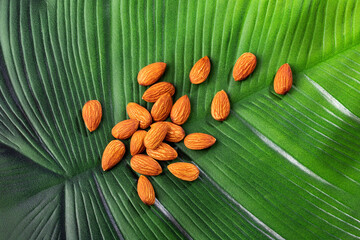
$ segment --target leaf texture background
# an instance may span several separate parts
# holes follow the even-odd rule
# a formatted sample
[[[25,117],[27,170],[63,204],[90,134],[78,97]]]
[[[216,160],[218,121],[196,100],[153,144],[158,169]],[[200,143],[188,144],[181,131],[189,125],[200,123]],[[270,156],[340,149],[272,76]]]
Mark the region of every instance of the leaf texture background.
[[[345,1],[278,1],[208,0],[200,1],[50,0],[0,0],[0,234],[0,239],[284,239],[360,239],[360,2],[355,0]],[[129,154],[111,171],[102,173],[100,161],[103,149],[112,138],[110,131],[113,125],[126,118],[126,105],[133,100],[150,109],[151,105],[141,99],[145,87],[138,85],[136,77],[141,67],[156,61],[167,62],[167,69],[161,80],[173,83],[176,88],[175,99],[187,93],[193,106],[190,119],[184,126],[185,132],[205,132],[217,137],[217,142],[212,148],[202,151],[190,151],[181,143],[174,145],[179,153],[179,161],[194,162],[201,170],[200,178],[194,182],[182,182],[167,171],[157,177],[150,177],[158,197],[153,207],[143,205],[136,193],[137,176],[129,166]],[[103,119],[98,129],[90,135],[81,119],[81,108],[88,99],[98,99],[103,107]],[[272,91],[272,82],[277,69],[286,62],[292,66],[295,81],[292,89],[285,97],[279,97]],[[257,56],[258,64],[253,74],[245,81],[233,82],[232,68],[236,60],[243,52],[252,52]],[[228,93],[232,106],[230,117],[223,123],[211,119],[210,106],[213,95],[222,88]],[[199,85],[191,85],[188,75],[194,63],[206,54],[211,59],[212,69],[207,81]],[[165,170],[168,163],[160,163]]]

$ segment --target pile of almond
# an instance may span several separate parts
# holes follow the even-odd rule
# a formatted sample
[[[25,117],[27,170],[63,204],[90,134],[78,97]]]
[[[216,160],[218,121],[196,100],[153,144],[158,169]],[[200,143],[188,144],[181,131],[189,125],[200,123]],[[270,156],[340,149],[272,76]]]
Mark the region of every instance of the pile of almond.
[[[217,141],[214,137],[205,133],[193,133],[186,135],[184,130],[181,126],[188,120],[191,112],[191,103],[187,95],[182,96],[173,104],[172,97],[175,93],[175,88],[171,83],[165,82],[156,83],[164,73],[166,68],[166,63],[156,62],[141,69],[137,78],[139,84],[143,86],[151,86],[144,93],[141,99],[153,104],[150,113],[145,107],[133,102],[128,103],[126,109],[129,119],[117,123],[112,129],[111,133],[116,140],[112,140],[105,148],[102,158],[102,167],[105,172],[121,161],[126,151],[124,143],[120,140],[130,139],[130,154],[133,156],[130,161],[131,168],[140,175],[137,186],[138,195],[145,204],[150,205],[155,204],[155,194],[152,184],[144,175],[151,176],[156,176],[162,173],[162,168],[158,161],[168,161],[176,159],[178,155],[177,151],[167,143],[176,143],[184,140],[184,145],[190,150],[202,150],[210,147]],[[83,106],[82,113],[85,124],[90,132],[96,130],[100,123],[102,116],[101,104],[96,100],[90,100]],[[256,57],[251,53],[243,53],[236,62],[233,71],[234,81],[245,80],[254,70],[256,66]],[[230,102],[226,92],[222,90],[215,94],[211,104],[211,116],[218,121],[224,121],[230,115]],[[194,164],[183,162],[177,162],[168,165],[168,170],[177,178],[187,181],[195,181],[199,175],[199,170]],[[274,80],[274,91],[279,94],[284,94],[290,90],[292,83],[292,73],[289,65],[285,64],[279,68]],[[189,76],[191,83],[199,84],[205,81],[209,75],[211,66],[209,58],[205,56],[198,61],[191,70]],[[165,121],[170,117],[171,121]]]

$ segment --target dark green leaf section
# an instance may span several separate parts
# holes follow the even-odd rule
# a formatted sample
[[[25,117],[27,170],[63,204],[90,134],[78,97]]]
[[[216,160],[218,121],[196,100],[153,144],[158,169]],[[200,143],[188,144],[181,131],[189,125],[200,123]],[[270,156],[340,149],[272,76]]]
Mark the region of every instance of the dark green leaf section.
[[[93,173],[89,171],[82,174],[66,182],[65,187],[65,196],[64,200],[65,208],[65,222],[64,226],[66,233],[66,237],[70,239],[111,239],[122,238],[122,234],[116,224],[106,210],[107,205],[103,202],[101,193],[99,194],[97,185],[93,177]]]
[[[81,239],[117,238],[132,239],[261,239],[265,238],[308,239],[351,239],[360,237],[359,147],[360,109],[359,105],[360,53],[360,4],[356,1],[225,1],[219,0],[191,1],[63,0],[24,0],[14,1],[0,0],[0,167],[0,231],[6,239],[58,238]],[[186,132],[207,132],[217,137],[217,142],[210,150],[190,151],[181,143],[176,145],[180,161],[192,161],[201,168],[200,180],[190,183],[179,181],[166,170],[167,163],[162,163],[164,174],[150,179],[154,185],[157,197],[156,206],[149,207],[142,204],[136,193],[137,175],[128,167],[129,155],[111,171],[104,173],[99,169],[102,150],[112,138],[110,130],[115,123],[126,118],[125,104],[134,101],[150,108],[141,98],[145,88],[137,84],[136,75],[143,66],[156,61],[167,62],[167,70],[162,80],[172,82],[176,87],[175,99],[185,94],[189,95],[192,105],[192,113],[188,123],[184,125]],[[272,81],[278,67],[287,61],[294,71],[294,88],[284,97],[276,96],[271,89]],[[103,105],[103,119],[98,129],[90,134],[83,125],[80,108],[90,99],[98,99]],[[233,82],[232,68],[237,58],[248,50],[258,57],[257,68],[247,81]],[[223,89],[229,93],[232,109],[229,119],[221,124],[210,117],[210,104],[215,92]],[[208,80],[200,85],[191,85],[187,75],[196,61],[206,55],[211,59],[212,69]]]
[[[63,185],[58,185],[40,192],[33,196],[28,197],[20,203],[0,210],[0,223],[1,239],[65,239],[63,211],[64,211],[63,204]]]
[[[106,13],[107,5],[100,2],[92,2],[52,1],[15,1],[11,2],[1,1],[1,27],[4,31],[1,36],[2,56],[4,60],[2,67],[2,110],[3,128],[8,132],[1,138],[9,145],[48,169],[67,176],[71,176],[95,166],[110,134],[108,130],[111,128],[111,103],[105,90],[109,88],[109,83],[105,75],[106,67],[104,31],[106,28],[102,14]],[[97,99],[103,104],[103,122],[95,133],[89,134],[83,124],[81,117],[81,107],[88,99]]]
[[[138,239],[144,236],[150,239],[161,239],[165,238],[178,239],[182,239],[184,238],[180,231],[154,206],[150,207],[142,203],[137,194],[136,187],[138,177],[132,171],[126,160],[123,160],[119,166],[115,167],[112,171],[104,173],[100,171],[94,173],[95,182],[98,182],[98,189],[102,194],[112,216],[123,236],[127,239]]]
[[[262,239],[268,237],[275,237],[269,233],[253,219],[248,214],[248,213],[228,199],[226,195],[217,188],[206,175],[201,174],[199,179],[194,182],[184,182],[171,175],[167,168],[164,175],[154,178],[154,185],[158,197],[161,202],[182,226],[187,230],[189,234],[195,238],[204,239],[216,239],[220,237],[223,239],[246,239],[251,238]],[[185,155],[181,155],[178,160],[186,161],[190,161]],[[168,164],[163,164],[165,169]]]
[[[54,174],[36,164],[30,159],[23,156],[17,152],[1,145],[0,148],[0,195],[1,195],[0,202],[0,212],[8,208],[15,206],[20,202],[22,202],[44,190],[56,185],[64,181],[62,177]]]

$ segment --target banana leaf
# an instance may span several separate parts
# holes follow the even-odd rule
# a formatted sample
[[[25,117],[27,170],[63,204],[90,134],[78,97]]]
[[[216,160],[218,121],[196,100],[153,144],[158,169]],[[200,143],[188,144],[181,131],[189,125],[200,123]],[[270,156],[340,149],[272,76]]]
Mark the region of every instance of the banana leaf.
[[[356,0],[323,1],[319,0],[288,1],[202,0],[193,1],[167,0],[0,0],[0,239],[360,239],[360,2]],[[107,143],[112,140],[111,129],[116,123],[127,118],[126,104],[136,102],[150,109],[152,105],[142,100],[142,95],[147,88],[137,84],[137,74],[142,67],[157,61],[167,62],[167,69],[161,80],[173,83],[176,88],[175,100],[185,94],[189,96],[192,108],[190,118],[183,126],[186,133],[203,132],[216,136],[217,143],[209,149],[198,151],[188,150],[182,142],[174,144],[179,156],[175,161],[193,162],[200,168],[200,178],[193,182],[185,182],[173,176],[167,169],[168,162],[160,162],[164,170],[161,175],[149,178],[156,192],[156,203],[152,206],[144,205],[137,195],[136,187],[138,176],[129,166],[129,151],[116,167],[106,173],[101,170],[101,155]],[[82,104],[91,99],[99,99],[103,108],[103,117],[99,128],[91,134],[85,127],[81,114]],[[257,55],[257,68],[245,81],[235,82],[232,76],[232,69],[238,57],[246,51]],[[216,92],[223,89],[228,93],[231,104],[231,116],[224,122],[215,121],[210,114],[211,101]],[[275,95],[272,85],[277,69],[286,62],[292,67],[294,82],[292,89],[284,96]],[[189,73],[195,61],[206,55],[211,59],[211,71],[207,80],[199,85],[190,84]],[[128,150],[129,140],[125,141]]]

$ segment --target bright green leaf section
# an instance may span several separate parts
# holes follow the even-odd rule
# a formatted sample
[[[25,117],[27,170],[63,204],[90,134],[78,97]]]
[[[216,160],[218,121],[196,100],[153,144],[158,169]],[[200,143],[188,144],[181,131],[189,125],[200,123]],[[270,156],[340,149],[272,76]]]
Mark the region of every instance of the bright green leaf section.
[[[100,239],[267,239],[351,239],[360,237],[360,192],[359,187],[360,171],[360,5],[358,1],[261,1],[223,0],[188,1],[66,0],[22,0],[16,1],[0,0],[0,195],[0,238],[9,239]],[[190,151],[181,143],[173,145],[179,152],[178,161],[190,161],[198,165],[201,171],[200,178],[193,183],[183,182],[171,175],[165,167],[170,163],[162,163],[163,175],[150,178],[156,191],[157,201],[153,207],[143,205],[136,193],[137,176],[129,166],[129,154],[111,171],[104,173],[99,166],[103,149],[112,138],[110,131],[113,125],[127,117],[125,109],[128,102],[137,102],[151,109],[141,98],[146,88],[137,84],[136,77],[140,68],[157,61],[167,62],[167,70],[162,79],[176,85],[175,99],[187,93],[192,103],[192,116],[184,126],[187,133],[196,132],[210,133],[217,138],[216,144],[208,150]],[[81,107],[88,99],[98,99],[103,105],[103,118],[99,128],[91,134],[85,129],[81,116]],[[291,65],[294,75],[294,87],[285,97],[274,95],[271,85],[277,68],[287,61]],[[256,54],[258,62],[254,73],[245,81],[233,82],[232,68],[238,56],[247,51]],[[224,122],[217,122],[210,117],[210,105],[214,94],[222,89],[228,92],[232,106],[231,116]],[[212,68],[208,80],[200,85],[192,85],[188,79],[189,70],[197,60],[206,55],[211,59]]]

